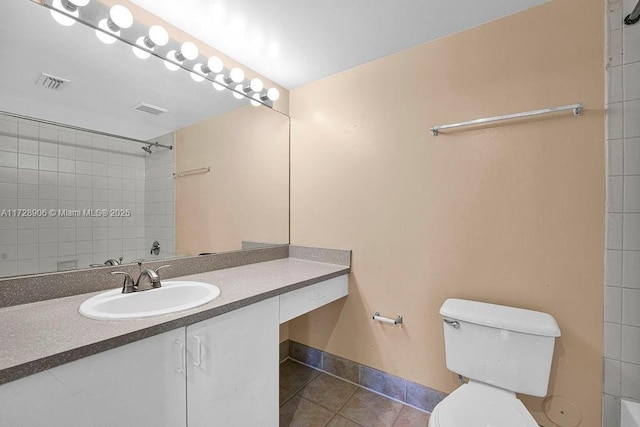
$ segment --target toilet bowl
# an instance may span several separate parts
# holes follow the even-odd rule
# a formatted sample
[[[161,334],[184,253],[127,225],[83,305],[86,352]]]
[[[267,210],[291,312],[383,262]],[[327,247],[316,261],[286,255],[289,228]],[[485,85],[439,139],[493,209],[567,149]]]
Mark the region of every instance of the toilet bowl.
[[[519,399],[516,398],[515,393],[485,384],[472,381],[458,388],[439,404],[434,409],[430,417],[428,427],[538,427],[538,424]]]
[[[554,318],[549,314],[518,308],[458,299],[447,299],[440,309],[444,322],[445,351],[447,368],[453,372],[468,378],[469,382],[456,389],[433,409],[429,422],[429,427],[538,427],[537,423],[515,394],[520,393],[541,397],[546,396],[555,340],[561,333]]]

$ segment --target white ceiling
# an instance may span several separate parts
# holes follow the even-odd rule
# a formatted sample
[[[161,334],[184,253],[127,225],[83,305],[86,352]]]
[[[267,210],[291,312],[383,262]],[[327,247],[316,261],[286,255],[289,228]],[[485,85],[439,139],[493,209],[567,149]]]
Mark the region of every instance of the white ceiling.
[[[325,0],[321,2],[305,0],[272,0],[266,1],[242,0],[131,0],[136,4],[222,52],[275,82],[289,89],[432,40],[495,20],[544,3],[549,0],[396,0]]]

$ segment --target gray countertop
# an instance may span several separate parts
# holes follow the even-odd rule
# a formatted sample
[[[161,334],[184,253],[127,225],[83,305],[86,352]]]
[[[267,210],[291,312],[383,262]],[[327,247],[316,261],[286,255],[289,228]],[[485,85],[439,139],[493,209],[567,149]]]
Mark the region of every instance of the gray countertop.
[[[4,383],[84,357],[167,331],[192,324],[280,294],[348,273],[351,269],[347,266],[290,258],[285,258],[175,278],[175,279],[200,281],[214,284],[222,290],[220,296],[208,304],[186,311],[145,319],[109,321],[92,320],[81,316],[78,311],[80,304],[88,298],[101,292],[89,293],[0,309],[0,384]]]

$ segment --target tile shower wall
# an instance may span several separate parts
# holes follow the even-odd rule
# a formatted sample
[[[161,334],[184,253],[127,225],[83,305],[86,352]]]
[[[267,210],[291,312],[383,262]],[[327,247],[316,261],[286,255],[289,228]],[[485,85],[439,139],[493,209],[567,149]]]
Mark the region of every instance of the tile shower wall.
[[[152,260],[171,257],[175,256],[175,180],[173,176],[175,165],[174,150],[154,149],[153,154],[146,156],[145,174],[145,244],[143,258]],[[175,146],[174,139],[175,133],[170,133],[154,140],[161,144]],[[154,241],[160,242],[160,251],[158,255],[151,254],[150,250]]]
[[[605,260],[604,361],[604,427],[619,427],[620,397],[640,401],[640,24],[629,26],[623,24],[623,19],[636,6],[637,0],[608,0],[608,46],[607,145],[608,149],[607,170],[607,234]]]
[[[43,209],[47,211],[97,209],[130,209],[131,216],[98,218],[85,216],[24,218],[0,216],[0,276],[55,271],[104,263],[106,259],[123,257],[127,261],[147,257],[149,246],[145,238],[146,205],[152,190],[145,192],[146,161],[150,156],[143,152],[138,144],[85,132],[80,132],[0,115],[0,214],[3,209]]]

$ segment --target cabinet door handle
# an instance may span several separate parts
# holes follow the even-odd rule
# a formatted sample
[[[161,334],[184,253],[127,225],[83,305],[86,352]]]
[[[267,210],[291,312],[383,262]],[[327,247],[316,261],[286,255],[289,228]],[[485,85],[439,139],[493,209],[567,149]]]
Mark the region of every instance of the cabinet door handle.
[[[312,292],[310,298],[315,301],[316,300],[324,298],[324,294],[321,292]]]
[[[196,336],[197,335],[192,335],[192,337],[196,344],[196,346],[193,364],[198,367],[201,366],[201,348],[202,346],[200,337]]]
[[[179,351],[179,367],[175,369],[175,372],[179,373],[183,373],[184,371],[185,359],[185,352],[184,345],[181,340],[177,339],[176,339],[174,344],[178,345]]]

